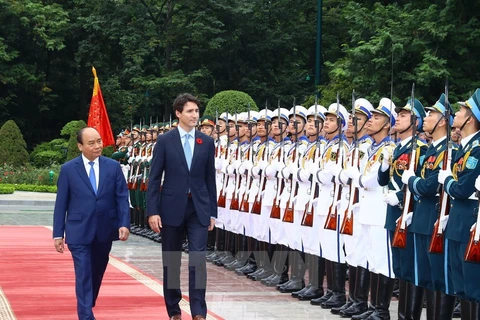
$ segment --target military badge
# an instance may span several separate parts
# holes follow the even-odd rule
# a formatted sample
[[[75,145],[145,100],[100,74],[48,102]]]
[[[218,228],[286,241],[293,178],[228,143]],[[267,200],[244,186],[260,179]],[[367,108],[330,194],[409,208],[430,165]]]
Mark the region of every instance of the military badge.
[[[430,156],[427,160],[426,164],[426,168],[430,170],[433,170],[435,164],[436,158],[435,156]]]
[[[337,155],[337,153],[335,152],[331,152],[330,156],[330,160],[332,161],[336,161]]]
[[[407,154],[402,154],[395,162],[395,166],[397,170],[407,170],[409,165],[409,155]]]
[[[469,157],[466,162],[465,167],[468,169],[475,169],[476,166],[478,162],[478,159],[477,159],[473,157]]]
[[[363,159],[363,158],[365,154],[365,152],[361,151],[359,153],[359,159]]]

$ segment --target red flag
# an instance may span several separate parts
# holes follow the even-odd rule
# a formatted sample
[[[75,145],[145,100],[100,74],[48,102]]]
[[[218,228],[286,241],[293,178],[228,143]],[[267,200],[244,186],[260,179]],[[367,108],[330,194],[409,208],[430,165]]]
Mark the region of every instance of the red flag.
[[[104,147],[112,145],[115,145],[115,141],[113,135],[111,127],[106,108],[97,76],[96,71],[94,67],[92,67],[92,71],[94,76],[94,85],[92,97],[90,107],[87,126],[95,128],[99,132],[103,142]]]

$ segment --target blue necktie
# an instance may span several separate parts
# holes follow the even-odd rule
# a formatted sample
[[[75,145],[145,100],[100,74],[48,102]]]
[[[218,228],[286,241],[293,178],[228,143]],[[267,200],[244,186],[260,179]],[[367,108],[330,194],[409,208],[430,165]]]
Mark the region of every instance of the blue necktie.
[[[185,137],[184,150],[185,157],[187,162],[188,169],[190,170],[192,159],[192,152],[189,140],[191,136],[190,134],[187,134],[183,137]]]
[[[91,166],[89,174],[89,179],[93,189],[95,193],[96,194],[97,194],[96,179],[94,168],[94,162],[89,162],[90,166]]]

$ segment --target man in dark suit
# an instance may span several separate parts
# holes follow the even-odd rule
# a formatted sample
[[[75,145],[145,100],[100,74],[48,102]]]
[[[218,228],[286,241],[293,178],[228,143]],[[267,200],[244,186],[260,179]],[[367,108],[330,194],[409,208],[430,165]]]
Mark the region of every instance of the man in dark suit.
[[[114,240],[127,240],[129,235],[130,217],[129,213],[128,192],[124,176],[119,163],[111,159],[101,156],[103,145],[100,135],[94,128],[87,127],[79,131],[77,135],[77,144],[82,155],[64,164],[61,169],[57,184],[58,188],[54,211],[53,224],[53,233],[55,249],[60,253],[64,253],[64,243],[68,244],[68,248],[73,257],[76,282],[77,311],[80,320],[90,320],[95,319],[92,310],[99,292],[102,279],[109,260],[109,254]]]
[[[199,101],[190,94],[181,94],[176,99],[173,106],[178,120],[178,128],[158,137],[152,160],[147,197],[147,214],[150,227],[156,232],[162,231],[162,244],[164,287],[164,296],[168,314],[171,319],[177,320],[181,319],[181,311],[179,305],[182,295],[180,289],[180,267],[183,238],[186,232],[189,246],[189,294],[191,314],[194,320],[206,318],[207,309],[205,300],[206,284],[206,247],[208,231],[213,229],[217,212],[217,202],[214,161],[215,148],[213,139],[195,130],[199,117]]]

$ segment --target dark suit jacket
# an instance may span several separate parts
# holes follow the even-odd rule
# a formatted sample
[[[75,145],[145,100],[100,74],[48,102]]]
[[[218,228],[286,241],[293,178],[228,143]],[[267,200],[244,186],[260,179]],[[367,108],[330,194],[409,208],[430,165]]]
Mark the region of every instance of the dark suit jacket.
[[[65,236],[66,244],[91,244],[96,234],[98,241],[103,242],[118,240],[118,228],[123,227],[130,228],[130,219],[128,197],[128,192],[124,176],[119,163],[103,156],[99,157],[99,182],[97,196],[94,192],[89,179],[81,155],[63,165],[61,169],[57,184],[58,190],[55,205],[53,223],[53,238]]]
[[[158,136],[152,159],[147,196],[147,216],[160,215],[163,224],[174,226],[180,226],[184,220],[188,198],[187,194],[190,190],[197,215],[201,224],[205,226],[209,225],[211,217],[217,217],[217,203],[214,161],[215,148],[213,138],[195,130],[195,144],[191,166],[191,170],[188,170],[179,131],[176,129]],[[162,177],[164,173],[164,178],[162,186]]]

